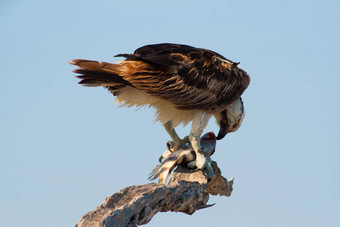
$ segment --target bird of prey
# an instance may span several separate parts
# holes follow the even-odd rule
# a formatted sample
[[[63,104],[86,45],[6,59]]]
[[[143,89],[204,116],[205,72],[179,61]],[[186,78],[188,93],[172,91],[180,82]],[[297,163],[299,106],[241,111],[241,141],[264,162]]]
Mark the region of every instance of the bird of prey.
[[[79,75],[81,85],[95,87],[99,86],[107,88],[116,98],[116,102],[126,106],[144,106],[156,108],[156,119],[162,123],[172,140],[169,145],[173,151],[178,149],[185,143],[190,142],[196,154],[196,166],[201,169],[206,166],[212,170],[201,150],[200,137],[210,118],[214,116],[220,128],[217,139],[222,139],[226,134],[237,130],[241,124],[244,116],[244,109],[241,96],[250,83],[250,79],[247,73],[238,67],[238,63],[232,61],[213,51],[180,44],[163,43],[144,46],[138,49],[132,54],[119,54],[114,57],[124,57],[126,60],[115,63],[100,62],[91,60],[75,59],[70,63],[79,67],[73,71]],[[185,125],[192,121],[190,135],[182,139],[177,134],[174,128],[181,123]]]

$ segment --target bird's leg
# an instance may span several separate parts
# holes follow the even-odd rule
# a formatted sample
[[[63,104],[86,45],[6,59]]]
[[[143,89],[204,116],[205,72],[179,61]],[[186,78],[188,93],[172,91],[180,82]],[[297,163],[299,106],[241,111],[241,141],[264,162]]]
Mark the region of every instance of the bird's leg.
[[[169,121],[168,122],[164,124],[164,127],[170,136],[172,140],[167,143],[167,145],[170,151],[174,151],[179,149],[181,146],[182,145],[190,141],[188,137],[183,138],[185,139],[180,139],[172,125],[172,123],[173,122]]]
[[[208,176],[211,180],[213,178],[214,174],[213,167],[212,169],[211,163],[212,161],[210,157],[205,157],[203,154],[201,149],[199,137],[193,136],[191,133],[190,136],[189,136],[191,144],[196,154],[196,160],[188,163],[189,164],[187,164],[189,168],[194,168],[195,166],[200,169],[202,170],[205,168],[206,168],[208,172]]]
[[[204,156],[202,152],[200,141],[200,137],[203,132],[203,130],[206,126],[211,116],[210,114],[203,112],[201,112],[194,117],[192,123],[192,128],[189,137],[190,143],[196,154],[196,167],[202,170],[206,167],[208,171],[209,177],[213,178],[211,177],[214,175],[213,172],[210,162],[211,162],[211,159]]]
[[[189,138],[191,145],[194,150],[196,154],[196,167],[200,169],[204,169],[205,165],[205,163],[206,159],[202,153],[200,142],[200,136],[198,136],[194,134],[191,132],[189,136]]]

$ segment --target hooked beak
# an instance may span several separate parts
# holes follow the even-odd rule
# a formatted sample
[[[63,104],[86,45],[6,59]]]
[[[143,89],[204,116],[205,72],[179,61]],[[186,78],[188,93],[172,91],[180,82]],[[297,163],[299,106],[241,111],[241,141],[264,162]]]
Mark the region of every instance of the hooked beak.
[[[218,134],[216,138],[218,140],[220,140],[224,138],[229,131],[229,126],[228,121],[227,114],[226,110],[222,110],[224,111],[220,112],[220,118],[221,116],[219,123],[220,129]]]
[[[227,128],[228,128],[226,124],[222,124],[221,123],[219,132],[216,138],[218,140],[220,140],[224,138],[228,132]]]

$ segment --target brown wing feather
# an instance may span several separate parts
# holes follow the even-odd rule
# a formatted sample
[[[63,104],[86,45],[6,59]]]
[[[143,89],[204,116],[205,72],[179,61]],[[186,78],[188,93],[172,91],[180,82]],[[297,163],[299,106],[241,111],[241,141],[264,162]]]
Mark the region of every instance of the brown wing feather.
[[[202,109],[213,112],[219,111],[238,99],[244,91],[249,85],[250,79],[247,73],[237,67],[237,64],[210,50],[200,49],[184,45],[172,44],[159,44],[157,45],[150,45],[137,49],[133,55],[124,55],[128,59],[122,63],[128,65],[134,62],[144,62],[147,66],[148,70],[141,71],[136,68],[136,71],[123,75],[124,79],[130,82],[133,86],[150,94],[169,101],[175,105],[178,109]]]
[[[178,109],[201,109],[211,112],[216,112],[220,111],[240,97],[249,84],[250,78],[246,72],[238,68],[237,64],[212,51],[179,44],[169,44],[168,43],[144,46],[138,49],[132,54],[124,54],[116,55],[127,59],[117,64],[85,60],[73,60],[72,64],[81,67],[74,72],[82,74],[80,83],[90,86],[103,86],[107,88],[116,95],[116,91],[125,86],[132,86],[149,94],[166,100],[174,104]]]

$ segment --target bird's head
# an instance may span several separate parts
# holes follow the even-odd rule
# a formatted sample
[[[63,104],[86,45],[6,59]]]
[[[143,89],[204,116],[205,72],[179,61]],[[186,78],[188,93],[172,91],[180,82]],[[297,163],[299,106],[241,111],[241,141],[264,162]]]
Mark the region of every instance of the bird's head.
[[[209,132],[205,134],[201,137],[201,140],[215,141],[214,142],[216,141],[216,137],[214,133],[213,132]]]
[[[242,123],[243,119],[245,115],[243,103],[241,97],[238,99],[229,106],[224,110],[219,113],[215,114],[214,116],[216,119],[217,123],[220,127],[219,133],[218,134],[216,138],[218,140],[224,138],[227,133],[236,131],[240,126]]]
[[[201,137],[201,143],[203,154],[207,157],[208,157],[214,154],[216,145],[216,137],[214,133],[213,132],[209,132],[205,134]]]

